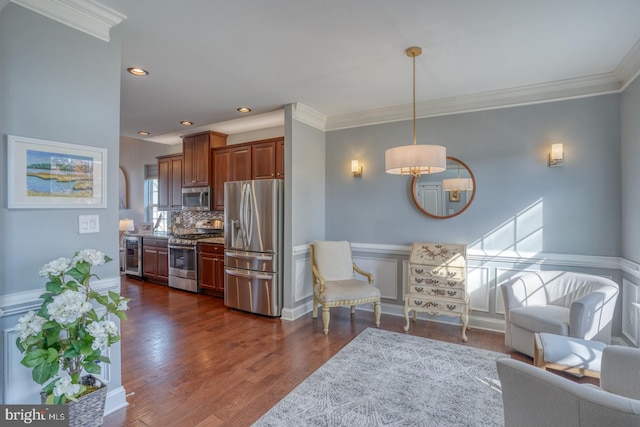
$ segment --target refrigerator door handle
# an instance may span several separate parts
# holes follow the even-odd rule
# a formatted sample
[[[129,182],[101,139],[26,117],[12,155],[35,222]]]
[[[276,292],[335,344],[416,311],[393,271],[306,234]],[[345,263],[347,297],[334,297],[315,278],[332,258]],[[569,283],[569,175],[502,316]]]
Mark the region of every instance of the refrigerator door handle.
[[[244,206],[245,220],[244,228],[246,240],[245,243],[245,249],[248,249],[252,240],[253,214],[253,206],[251,202],[252,193],[250,184],[245,184],[245,190],[244,194],[245,200]]]
[[[225,273],[234,276],[249,278],[266,279],[266,280],[274,278],[272,274],[266,274],[254,272],[244,272],[240,270],[230,269],[225,269]]]
[[[234,258],[238,258],[256,260],[261,260],[259,261],[268,260],[273,260],[274,256],[270,255],[266,256],[263,255],[263,256],[251,254],[243,254],[235,252],[234,253],[228,252],[227,251],[226,255]]]
[[[240,206],[239,219],[240,229],[242,244],[242,248],[246,250],[247,242],[246,244],[245,227],[245,208],[246,210],[245,203],[245,184],[241,182],[240,202]]]

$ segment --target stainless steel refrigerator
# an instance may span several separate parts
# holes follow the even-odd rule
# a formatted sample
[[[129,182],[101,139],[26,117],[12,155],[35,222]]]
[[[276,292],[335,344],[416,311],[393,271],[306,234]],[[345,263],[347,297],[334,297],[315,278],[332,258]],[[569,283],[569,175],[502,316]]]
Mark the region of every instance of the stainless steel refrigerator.
[[[225,183],[224,192],[225,276],[225,286],[224,301],[227,306],[246,311],[274,317],[281,315],[283,292],[283,180],[269,179],[267,180],[235,181]]]

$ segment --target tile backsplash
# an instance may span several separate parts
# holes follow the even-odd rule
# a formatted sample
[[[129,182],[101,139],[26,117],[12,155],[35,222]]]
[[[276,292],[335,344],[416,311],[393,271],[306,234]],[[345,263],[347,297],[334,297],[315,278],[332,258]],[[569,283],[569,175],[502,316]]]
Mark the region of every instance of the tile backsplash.
[[[174,230],[187,229],[185,230],[195,229],[196,222],[207,220],[215,220],[217,219],[224,220],[224,211],[211,211],[207,212],[193,211],[172,211],[170,217],[170,224],[169,229]]]

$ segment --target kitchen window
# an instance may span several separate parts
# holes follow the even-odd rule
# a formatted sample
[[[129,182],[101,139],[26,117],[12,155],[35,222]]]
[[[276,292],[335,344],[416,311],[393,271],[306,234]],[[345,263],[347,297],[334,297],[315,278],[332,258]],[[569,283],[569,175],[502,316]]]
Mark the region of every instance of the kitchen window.
[[[158,189],[158,172],[157,165],[145,165],[145,221],[154,225],[158,224],[157,228],[154,230],[160,232],[167,232],[167,224],[168,224],[166,212],[159,210],[158,207],[159,194]]]

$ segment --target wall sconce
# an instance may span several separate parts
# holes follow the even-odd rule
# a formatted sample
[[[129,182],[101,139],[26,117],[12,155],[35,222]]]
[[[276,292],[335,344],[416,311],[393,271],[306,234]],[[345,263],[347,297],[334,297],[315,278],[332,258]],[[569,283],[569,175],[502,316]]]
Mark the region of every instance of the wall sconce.
[[[360,165],[358,160],[351,160],[351,171],[354,177],[361,177],[362,175],[362,165]]]
[[[549,154],[549,160],[548,167],[559,167],[563,165],[563,143],[555,143],[557,144],[552,144],[551,148],[551,152]]]

